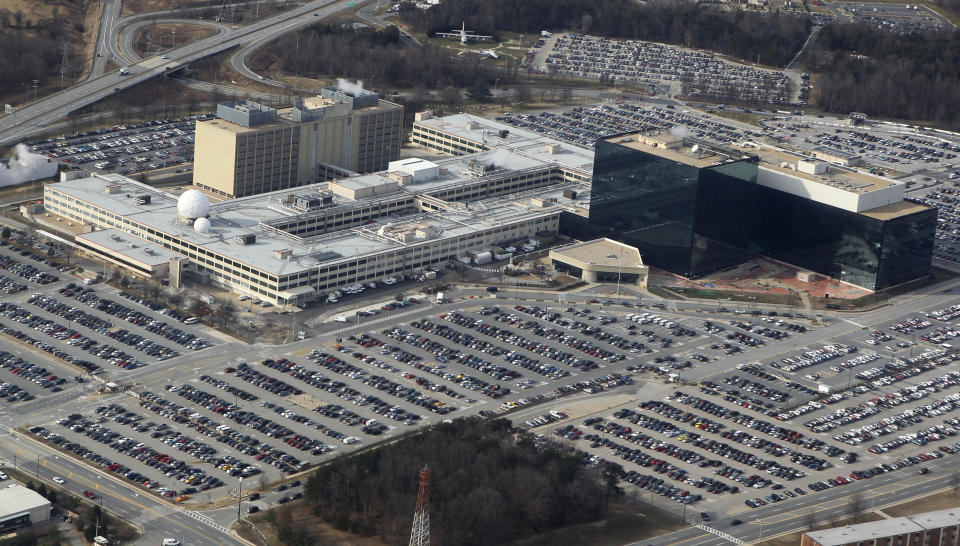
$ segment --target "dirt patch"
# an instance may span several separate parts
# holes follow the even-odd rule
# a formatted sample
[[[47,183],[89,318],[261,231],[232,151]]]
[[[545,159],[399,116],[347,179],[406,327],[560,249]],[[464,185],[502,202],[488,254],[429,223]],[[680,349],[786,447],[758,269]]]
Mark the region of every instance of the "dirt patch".
[[[293,502],[248,519],[258,527],[270,544],[281,544],[277,534],[277,524],[286,523],[294,528],[305,531],[313,544],[322,544],[330,546],[386,546],[378,537],[363,537],[335,529],[315,516],[302,500]],[[259,543],[255,533],[249,525],[241,525],[234,527],[241,536],[254,543]]]
[[[149,27],[145,27],[137,33],[134,44],[134,51],[142,58],[162,53],[177,47],[181,47],[214,35],[218,32],[212,27],[182,23],[184,24],[156,24]]]
[[[134,14],[143,13],[148,13],[158,11],[170,10],[178,7],[182,4],[184,4],[183,0],[124,0],[121,9],[121,17]]]

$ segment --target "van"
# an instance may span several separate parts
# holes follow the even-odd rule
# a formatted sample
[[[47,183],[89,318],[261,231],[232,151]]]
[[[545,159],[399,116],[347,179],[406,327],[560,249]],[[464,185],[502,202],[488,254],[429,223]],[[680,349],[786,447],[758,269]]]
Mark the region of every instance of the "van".
[[[197,318],[193,317],[189,317],[183,320],[184,324],[190,325],[197,324],[198,320]]]

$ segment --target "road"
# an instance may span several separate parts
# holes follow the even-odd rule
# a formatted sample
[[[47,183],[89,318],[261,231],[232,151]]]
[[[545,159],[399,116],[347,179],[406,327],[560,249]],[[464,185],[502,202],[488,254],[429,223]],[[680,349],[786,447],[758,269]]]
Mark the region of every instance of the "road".
[[[103,4],[99,30],[94,55],[88,80],[96,79],[104,75],[106,71],[106,67],[113,50],[112,45],[114,41],[116,23],[119,16],[121,4],[121,0],[103,0]]]
[[[313,12],[320,10],[327,15],[348,7],[348,1],[317,0],[246,26],[187,45],[168,52],[169,60],[153,57],[127,67],[130,74],[122,77],[117,70],[86,81],[24,107],[18,111],[15,124],[12,116],[0,118],[0,144],[10,145],[38,132],[48,125],[64,118],[71,112],[92,104],[119,91],[136,85],[159,75],[176,70],[192,62],[244,44],[263,42],[282,34],[314,22]]]
[[[165,18],[163,19],[153,19],[141,21],[124,26],[120,34],[120,54],[127,60],[131,62],[139,62],[143,60],[135,51],[135,43],[138,33],[144,28],[152,26],[155,24],[184,24],[204,26],[214,28],[217,32],[216,36],[223,36],[230,32],[230,27],[220,23],[208,21],[174,18]]]

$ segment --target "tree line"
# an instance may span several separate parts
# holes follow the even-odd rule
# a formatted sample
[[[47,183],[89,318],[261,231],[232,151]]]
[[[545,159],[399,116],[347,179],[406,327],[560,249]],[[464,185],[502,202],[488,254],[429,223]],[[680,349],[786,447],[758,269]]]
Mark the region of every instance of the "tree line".
[[[338,529],[380,537],[389,544],[405,544],[410,533],[418,490],[420,468],[430,467],[429,506],[432,540],[439,544],[482,545],[503,543],[564,526],[596,520],[605,516],[609,498],[620,493],[615,481],[622,470],[617,464],[595,468],[586,466],[581,455],[564,451],[552,445],[538,445],[530,435],[516,431],[509,421],[468,418],[437,425],[413,437],[350,457],[341,458],[316,471],[305,484],[305,501],[315,514]]]
[[[384,86],[440,88],[448,86],[472,86],[479,80],[491,83],[498,77],[505,82],[516,77],[519,66],[511,61],[506,71],[495,73],[484,66],[481,55],[464,55],[459,59],[436,47],[403,47],[397,27],[391,27],[381,30],[366,28],[356,29],[323,24],[312,26],[298,33],[284,35],[275,42],[270,50],[286,72],[301,75],[327,74],[363,80],[368,87]]]
[[[498,31],[531,32],[568,30],[613,38],[646,40],[708,50],[768,65],[783,66],[790,61],[806,40],[812,24],[808,17],[786,14],[715,10],[688,1],[647,3],[642,5],[632,0],[493,0],[482,2],[471,0],[447,0],[427,10],[416,9],[411,3],[402,4],[400,14],[418,32],[445,31],[459,27],[465,22],[467,27],[485,33]]]
[[[865,23],[835,23],[827,26],[820,32],[808,58],[808,69],[818,74],[817,104],[824,110],[843,114],[856,111],[879,117],[892,117],[933,122],[955,128],[960,126],[960,49],[960,31],[946,30],[901,35],[875,28]]]

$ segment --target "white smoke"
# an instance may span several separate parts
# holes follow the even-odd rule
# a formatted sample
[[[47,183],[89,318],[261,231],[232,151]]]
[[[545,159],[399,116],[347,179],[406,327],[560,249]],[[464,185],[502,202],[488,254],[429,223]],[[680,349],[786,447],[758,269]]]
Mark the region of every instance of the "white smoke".
[[[57,172],[58,166],[56,162],[49,160],[46,156],[34,153],[24,144],[18,144],[15,148],[16,157],[10,159],[7,166],[0,165],[0,187],[13,185],[54,176]]]
[[[484,163],[487,168],[506,168],[510,165],[515,162],[516,158],[512,153],[505,149],[501,148],[498,148],[482,157],[481,161]]]
[[[675,125],[669,129],[669,134],[676,137],[681,138],[685,138],[691,136],[691,131],[684,126],[680,125]]]
[[[340,90],[351,94],[356,97],[360,96],[364,90],[363,85],[363,81],[359,80],[356,82],[352,82],[348,80],[342,78],[338,78],[337,86]]]

